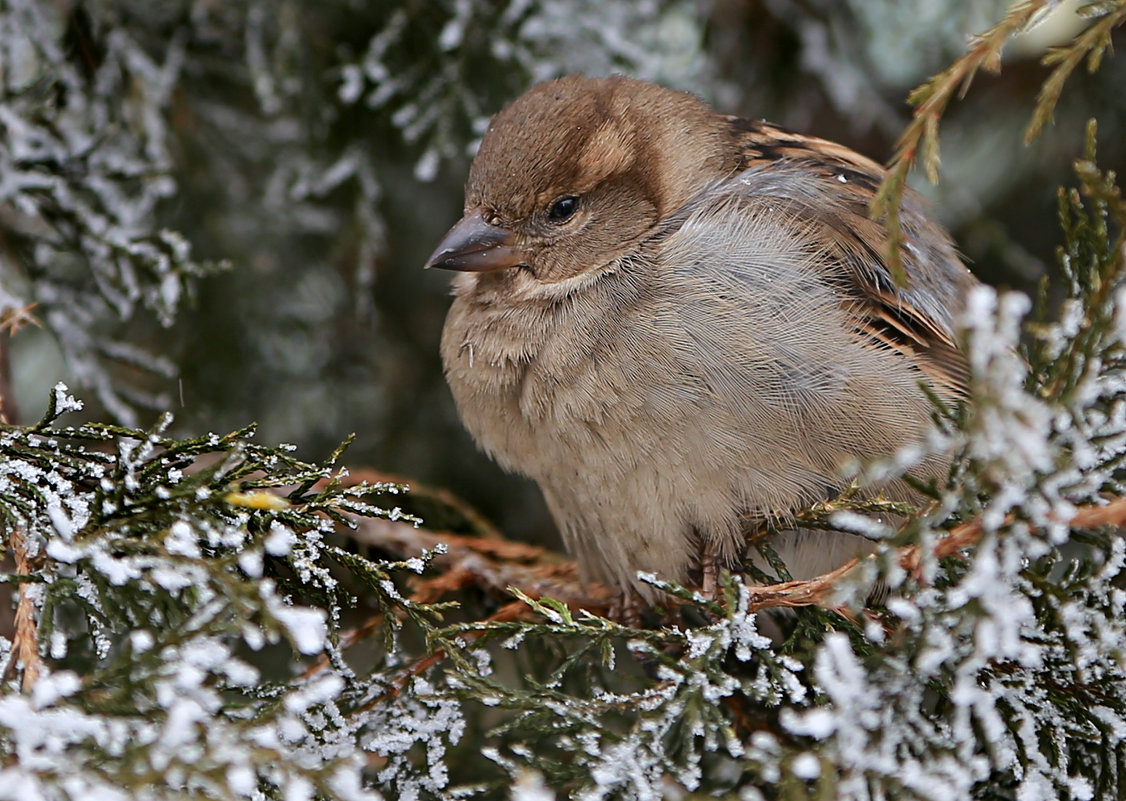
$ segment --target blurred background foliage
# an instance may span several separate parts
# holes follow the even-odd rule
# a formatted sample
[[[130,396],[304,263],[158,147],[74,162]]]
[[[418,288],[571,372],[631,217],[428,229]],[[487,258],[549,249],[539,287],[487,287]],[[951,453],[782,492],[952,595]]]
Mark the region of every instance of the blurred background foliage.
[[[44,328],[26,326],[10,337],[8,414],[29,423],[56,380],[87,389],[89,415],[148,426],[162,407],[175,410],[180,431],[230,430],[257,419],[263,442],[291,441],[305,457],[322,456],[352,430],[359,434],[346,461],[453,490],[481,508],[512,536],[551,541],[551,525],[534,486],[503,473],[475,449],[456,419],[437,356],[449,276],[420,269],[430,251],[461,211],[461,188],[476,141],[493,113],[535,81],[572,72],[622,72],[697,92],[724,111],[775,122],[847,144],[881,161],[908,119],[906,93],[963,51],[967,38],[1002,16],[1004,0],[803,0],[510,0],[262,0],[0,0],[0,313],[10,319],[31,303]],[[942,120],[943,181],[926,191],[978,275],[994,284],[1032,290],[1054,263],[1056,192],[1082,151],[1085,117],[1099,114],[1100,163],[1114,170],[1126,161],[1126,61],[1110,56],[1095,76],[1078,71],[1056,112],[1056,124],[1030,146],[1022,145],[1046,47],[1067,40],[1083,24],[1078,3],[1063,3],[1053,15],[1011,45],[1000,75],[984,77]]]

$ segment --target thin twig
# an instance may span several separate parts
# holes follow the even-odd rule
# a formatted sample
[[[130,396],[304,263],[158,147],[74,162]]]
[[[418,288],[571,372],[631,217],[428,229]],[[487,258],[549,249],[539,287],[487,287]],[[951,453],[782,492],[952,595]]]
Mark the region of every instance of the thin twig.
[[[22,688],[24,692],[30,692],[38,680],[41,662],[38,650],[37,625],[35,617],[35,608],[31,595],[31,586],[26,582],[21,582],[18,591],[19,598],[15,616],[15,630],[13,646],[13,662],[18,667],[22,665]],[[19,526],[15,526],[11,531],[10,544],[18,576],[31,576],[31,571],[23,531]]]
[[[1118,0],[1117,8],[1109,11],[1065,46],[1051,49],[1041,60],[1041,65],[1053,67],[1049,76],[1041,86],[1032,118],[1023,137],[1026,144],[1032,142],[1040,133],[1044,125],[1051,121],[1064,85],[1072,73],[1084,59],[1088,58],[1088,71],[1093,73],[1098,69],[1102,56],[1112,45],[1111,34],[1114,28],[1126,22],[1126,1]]]
[[[1034,18],[1052,4],[1053,0],[1027,0],[1012,6],[1000,22],[984,33],[971,39],[967,51],[943,71],[933,76],[909,95],[908,101],[914,108],[913,119],[896,142],[896,151],[887,165],[887,173],[871,203],[870,214],[873,219],[885,219],[887,232],[886,257],[893,280],[900,286],[906,286],[909,279],[904,270],[900,251],[903,244],[903,235],[899,212],[908,174],[921,155],[926,175],[932,184],[938,181],[939,151],[938,136],[939,122],[952,98],[964,96],[979,70],[999,73],[1002,48],[1014,34],[1026,28]]]
[[[441,575],[454,575],[458,589],[472,586],[498,597],[510,598],[508,587],[518,587],[532,598],[551,597],[567,604],[592,610],[608,610],[616,593],[607,586],[591,582],[584,584],[579,580],[577,564],[545,548],[494,537],[476,537],[416,528],[408,523],[377,518],[356,519],[357,529],[343,532],[356,541],[406,558],[440,547],[446,552],[433,555],[431,565]],[[426,592],[422,597],[433,600],[434,592]]]

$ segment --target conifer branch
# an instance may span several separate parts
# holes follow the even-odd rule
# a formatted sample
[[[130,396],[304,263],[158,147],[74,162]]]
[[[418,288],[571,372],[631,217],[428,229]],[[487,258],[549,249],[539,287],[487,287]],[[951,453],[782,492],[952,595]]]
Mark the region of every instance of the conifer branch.
[[[1111,32],[1126,21],[1126,0],[1117,0],[1110,3],[1091,3],[1079,11],[1090,10],[1092,16],[1101,14],[1102,16],[1065,46],[1050,49],[1041,60],[1041,65],[1053,68],[1049,76],[1043,83],[1038,94],[1033,115],[1024,135],[1024,141],[1027,145],[1038,136],[1044,125],[1050,122],[1066,81],[1086,57],[1088,64],[1088,72],[1093,73],[1098,70],[1103,56],[1112,45]]]
[[[971,40],[966,52],[948,67],[911,92],[907,101],[914,109],[913,119],[896,142],[896,150],[887,166],[888,172],[872,202],[870,212],[873,219],[885,218],[888,236],[886,255],[893,279],[899,286],[906,286],[909,279],[904,270],[900,252],[903,240],[899,211],[908,174],[921,155],[926,175],[932,184],[938,181],[939,154],[938,131],[940,120],[954,96],[964,97],[979,69],[999,73],[1002,48],[1012,36],[1026,27],[1052,4],[1051,0],[1027,0],[1011,6],[1004,18],[989,30]]]
[[[912,120],[897,140],[895,152],[887,164],[888,172],[871,204],[870,212],[873,219],[884,218],[887,230],[886,256],[894,280],[901,286],[906,286],[910,278],[904,271],[900,250],[904,242],[899,212],[908,174],[920,159],[927,178],[933,184],[938,182],[940,158],[938,137],[939,123],[952,99],[964,97],[979,70],[995,73],[1000,71],[1002,50],[1012,36],[1026,29],[1056,5],[1052,0],[1028,0],[1012,5],[1002,20],[986,32],[972,39],[965,53],[945,69],[911,92],[907,101],[914,108]],[[1111,31],[1126,21],[1126,0],[1114,0],[1108,3],[1090,3],[1087,10],[1102,17],[1064,46],[1051,49],[1041,60],[1042,65],[1054,68],[1041,86],[1024,141],[1031,142],[1050,119],[1065,83],[1077,66],[1087,57],[1089,71],[1096,71],[1106,50],[1111,47]]]
[[[606,615],[616,594],[611,588],[600,584],[579,582],[576,564],[543,548],[494,537],[475,537],[422,529],[404,523],[377,518],[363,518],[347,536],[405,559],[427,550],[446,549],[430,563],[440,572],[435,577],[419,580],[412,601],[432,604],[449,592],[473,588],[502,598],[510,598],[513,586],[533,602],[551,597],[571,609]],[[857,557],[831,571],[812,578],[750,587],[749,611],[814,606],[836,609],[831,600],[837,588],[858,570],[863,560]],[[1077,529],[1126,526],[1126,498],[1118,498],[1103,506],[1081,506],[1068,524]],[[942,560],[978,543],[986,530],[979,517],[958,526],[936,542],[931,555]],[[898,560],[903,569],[916,574],[923,560],[924,552],[917,544],[899,549]]]
[[[847,563],[829,572],[807,580],[797,580],[769,586],[752,588],[752,610],[783,607],[825,606],[839,584],[855,572],[863,560],[855,558]],[[1121,529],[1126,525],[1126,498],[1118,498],[1103,506],[1081,506],[1068,524],[1075,529],[1090,529],[1109,526]],[[935,542],[932,554],[937,560],[952,556],[979,543],[985,531],[984,520],[977,518],[953,528],[949,534]],[[923,560],[924,551],[918,544],[899,548],[898,559],[901,567],[913,573],[917,572]],[[1011,525],[1015,520],[1008,518],[1005,525]]]

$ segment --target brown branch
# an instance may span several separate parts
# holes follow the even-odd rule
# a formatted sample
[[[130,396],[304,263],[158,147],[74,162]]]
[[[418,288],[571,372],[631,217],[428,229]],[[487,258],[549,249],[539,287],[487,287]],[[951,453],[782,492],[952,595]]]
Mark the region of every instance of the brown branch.
[[[1113,500],[1105,506],[1085,506],[1078,509],[1076,515],[1067,522],[1070,527],[1079,529],[1112,526],[1120,528],[1126,525],[1126,498]],[[984,532],[984,527],[980,518],[960,525],[936,543],[933,556],[940,559],[953,555],[962,550],[977,544]],[[901,549],[900,564],[909,571],[917,571],[922,560],[922,553],[918,545]],[[1011,516],[1005,520],[1007,526],[1015,520]]]
[[[1079,508],[1075,516],[1068,522],[1072,528],[1092,528],[1104,526],[1112,526],[1120,528],[1126,525],[1126,499],[1117,499],[1104,506],[1087,506]]]
[[[15,618],[15,631],[13,645],[13,662],[18,668],[22,665],[22,688],[24,692],[30,692],[38,679],[41,663],[38,651],[37,628],[34,603],[31,597],[30,587],[27,582],[21,582],[18,591],[19,598]],[[12,529],[10,543],[18,576],[31,576],[31,570],[22,528],[17,526]]]
[[[752,588],[751,610],[770,608],[818,605],[825,606],[839,583],[855,571],[860,565],[860,559],[853,560],[828,573],[810,579]],[[1102,506],[1082,506],[1067,524],[1079,529],[1107,526],[1126,527],[1126,497]],[[938,559],[949,557],[977,544],[985,532],[982,520],[978,518],[956,527],[935,543],[932,553]],[[920,545],[902,547],[899,552],[900,565],[906,570],[916,574],[924,556]],[[1007,525],[1015,521],[1011,517],[1006,520]]]
[[[807,580],[794,580],[771,585],[750,586],[749,611],[757,611],[774,608],[791,608],[815,605],[826,606],[827,601],[841,580],[852,573],[861,563],[857,557],[834,570]]]
[[[406,559],[442,547],[430,562],[437,574],[413,580],[412,602],[433,603],[448,593],[473,587],[507,601],[497,612],[480,622],[505,622],[534,616],[532,611],[522,600],[511,601],[511,587],[516,587],[533,600],[549,597],[565,604],[573,611],[583,610],[600,615],[608,614],[619,593],[606,585],[580,582],[576,564],[540,547],[508,541],[498,536],[478,537],[422,529],[405,522],[373,518],[359,518],[356,529],[344,532],[354,540]],[[810,579],[750,587],[749,611],[819,605],[850,617],[849,612],[830,603],[837,588],[861,567],[861,559],[854,559],[829,572]],[[1068,522],[1073,528],[1126,527],[1126,497],[1101,506],[1082,506]],[[956,527],[934,544],[932,554],[937,558],[949,557],[980,542],[985,530],[981,519],[976,519]],[[440,648],[416,660],[387,692],[367,703],[369,707],[401,692],[411,678],[421,675],[447,657],[445,650]],[[340,645],[346,649],[368,637],[383,620],[378,614],[342,636]],[[915,545],[899,549],[899,562],[904,569],[917,573],[923,557],[922,547]],[[309,677],[329,666],[325,656],[305,671]],[[486,634],[484,629],[463,633],[470,638]]]
[[[432,563],[440,575],[419,582],[418,597],[436,601],[446,589],[478,588],[499,598],[510,598],[509,587],[517,587],[532,599],[551,597],[575,610],[582,609],[598,614],[607,614],[617,593],[606,585],[579,582],[576,564],[542,548],[495,538],[473,537],[415,528],[409,524],[378,519],[362,519],[357,530],[347,533],[357,541],[406,558],[445,544],[447,551],[435,557]],[[835,589],[858,569],[862,561],[855,559],[827,573],[808,579],[751,587],[750,610],[818,605],[829,608]],[[1126,527],[1126,497],[1101,506],[1082,506],[1068,523],[1075,528]],[[934,544],[932,553],[937,559],[951,556],[978,543],[985,531],[981,519],[975,519],[956,527]],[[920,545],[901,547],[898,560],[905,570],[917,572],[924,556]]]
[[[600,584],[579,582],[577,564],[544,548],[493,537],[477,537],[417,528],[408,523],[374,518],[357,519],[357,529],[343,532],[357,542],[387,551],[403,558],[417,556],[420,551],[444,548],[445,552],[434,555],[430,565],[440,574],[451,576],[431,584],[422,583],[427,590],[419,596],[431,600],[437,597],[433,591],[444,582],[454,582],[457,589],[472,586],[500,598],[510,599],[509,587],[518,587],[531,598],[551,597],[577,608],[607,611],[616,594],[612,588]]]

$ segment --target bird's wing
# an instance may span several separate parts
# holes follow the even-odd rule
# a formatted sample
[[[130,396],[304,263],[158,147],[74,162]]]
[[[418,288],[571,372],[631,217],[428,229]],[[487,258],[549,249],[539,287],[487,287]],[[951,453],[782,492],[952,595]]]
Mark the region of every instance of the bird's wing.
[[[869,204],[885,174],[883,167],[840,144],[788,131],[772,124],[729,117],[740,158],[736,177],[743,192],[777,196],[818,237],[822,250],[819,256],[844,287],[856,321],[856,333],[866,345],[902,352],[917,363],[940,394],[954,400],[967,396],[967,364],[954,339],[953,319],[976,280],[961,261],[945,230],[927,218],[923,199],[908,188],[900,211],[905,240],[902,255],[910,284],[906,289],[895,285],[885,258],[886,235],[883,223],[869,218]]]

